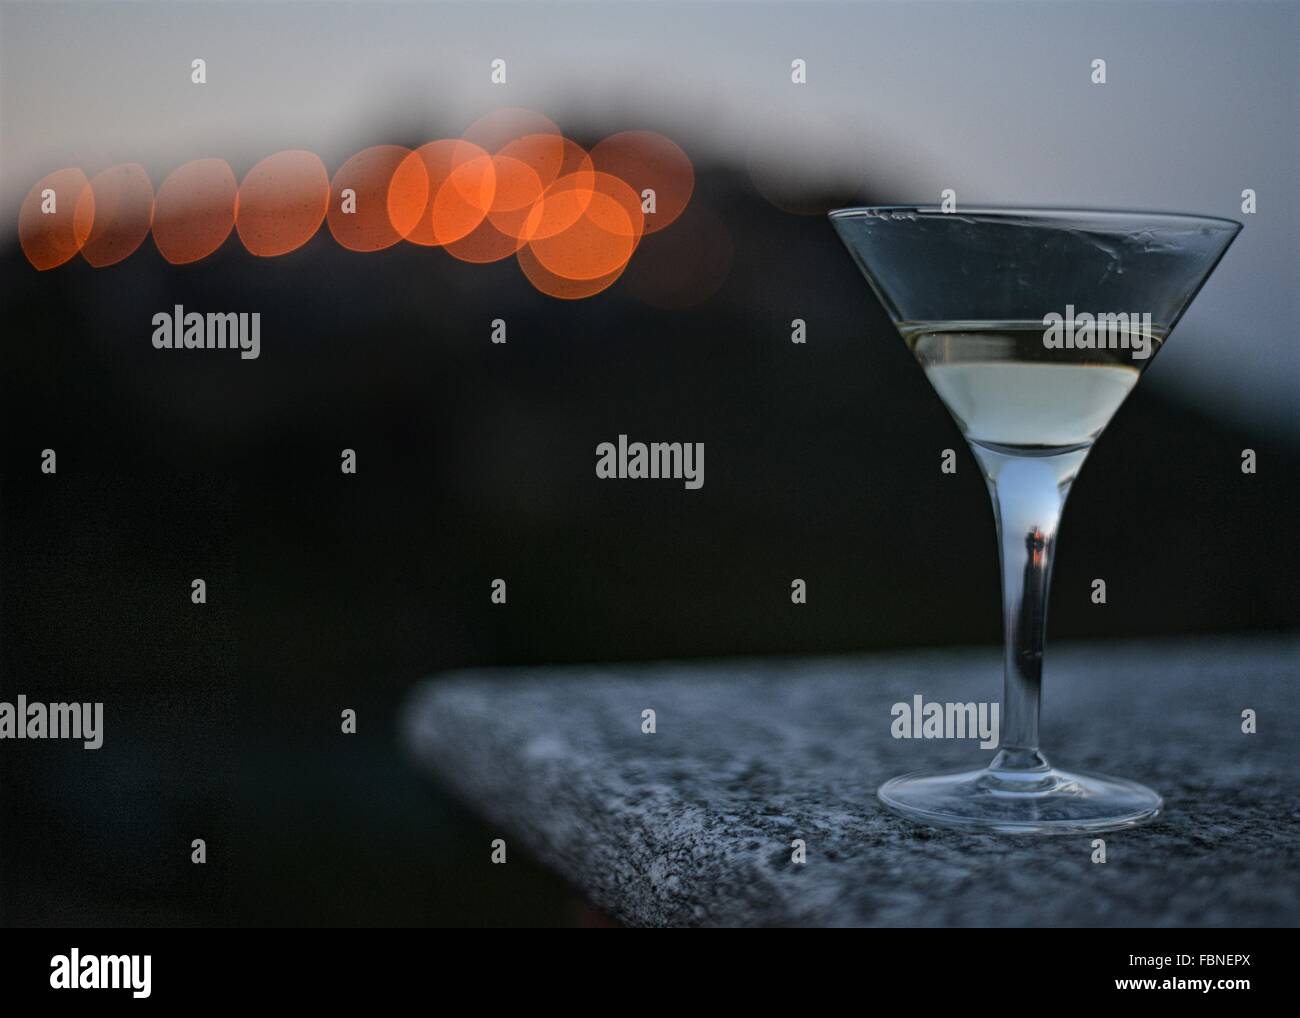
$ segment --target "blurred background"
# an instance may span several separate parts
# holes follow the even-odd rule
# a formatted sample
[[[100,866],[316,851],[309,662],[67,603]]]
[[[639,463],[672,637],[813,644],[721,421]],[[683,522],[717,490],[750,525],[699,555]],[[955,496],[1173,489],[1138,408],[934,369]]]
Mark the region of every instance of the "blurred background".
[[[0,281],[7,356],[0,384],[0,699],[104,700],[106,743],[94,753],[55,741],[0,744],[0,921],[15,925],[230,924],[563,924],[599,922],[561,881],[513,853],[510,867],[489,866],[491,831],[412,768],[398,745],[397,713],[418,679],[449,667],[826,652],[998,640],[996,553],[985,487],[955,428],[823,218],[834,205],[935,201],[951,187],[961,203],[1092,206],[1189,211],[1244,220],[1246,228],[1095,449],[1071,496],[1055,571],[1050,640],[1295,629],[1300,557],[1288,518],[1300,496],[1296,266],[1300,264],[1298,7],[1279,3],[4,4],[0,9]],[[155,185],[187,160],[219,156],[241,176],[265,155],[293,147],[317,152],[330,172],[363,147],[457,136],[481,115],[515,105],[544,113],[584,147],[625,129],[656,130],[683,148],[695,169],[695,190],[682,220],[643,241],[622,279],[591,300],[557,301],[530,287],[513,259],[477,266],[413,244],[357,255],[321,233],[283,258],[253,258],[233,236],[195,265],[170,266],[149,240],[121,263],[97,270],[80,259],[37,273],[18,246],[18,210],[32,185],[55,169],[141,162]],[[705,443],[706,485],[598,483],[594,446],[618,436]],[[151,316],[179,303],[201,311],[260,311],[262,356],[153,350]],[[808,580],[809,604],[791,610],[792,578]],[[357,476],[339,473],[340,449],[358,450]],[[508,579],[509,605],[489,603],[494,577]],[[1092,578],[1107,578],[1108,605],[1089,602]],[[959,451],[955,477],[937,469],[942,449]],[[338,733],[342,709],[358,711],[357,735]],[[188,861],[194,837],[208,841],[207,866]],[[207,580],[208,604],[190,604],[192,578]],[[494,318],[508,321],[507,345],[488,342]],[[40,473],[43,448],[58,450],[58,474]],[[1259,473],[1241,474],[1242,449],[1257,450]],[[207,85],[190,84],[192,59],[207,61]],[[1241,191],[1257,192],[1258,213],[1241,216]],[[792,319],[807,321],[807,344],[790,343]],[[496,58],[507,60],[507,84],[489,82]],[[1107,60],[1107,84],[1090,81],[1095,58]],[[793,60],[806,61],[806,85],[790,81]]]

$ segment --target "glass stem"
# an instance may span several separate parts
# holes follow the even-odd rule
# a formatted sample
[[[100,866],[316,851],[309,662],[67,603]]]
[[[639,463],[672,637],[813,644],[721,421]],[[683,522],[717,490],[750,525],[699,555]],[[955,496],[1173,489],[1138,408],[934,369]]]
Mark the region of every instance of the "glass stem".
[[[1048,597],[1056,533],[1069,489],[1088,451],[1084,448],[1053,455],[1028,455],[998,451],[971,443],[973,449],[985,472],[997,523],[1002,581],[1005,673],[999,750],[988,768],[1001,776],[1018,773],[1027,778],[1046,773],[1050,767],[1039,749],[1040,695]]]

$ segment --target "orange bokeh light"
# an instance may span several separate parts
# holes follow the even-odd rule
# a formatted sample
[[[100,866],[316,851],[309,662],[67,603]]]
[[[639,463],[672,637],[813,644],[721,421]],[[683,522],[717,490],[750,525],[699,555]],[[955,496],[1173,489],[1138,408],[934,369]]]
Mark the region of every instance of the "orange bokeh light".
[[[525,135],[509,142],[499,149],[495,154],[517,160],[526,164],[536,173],[543,188],[547,187],[561,176],[582,171],[590,173],[593,169],[591,157],[580,145],[558,134],[535,133]]]
[[[258,162],[238,184],[229,163],[215,158],[194,160],[171,171],[155,195],[144,168],[134,163],[114,167],[89,180],[75,167],[47,175],[27,195],[19,215],[20,243],[29,261],[39,269],[53,268],[80,252],[92,266],[112,265],[136,250],[151,228],[159,255],[175,266],[195,262],[219,249],[233,229],[248,252],[263,258],[286,254],[306,244],[325,222],[338,245],[357,252],[379,251],[405,239],[419,245],[444,248],[453,258],[472,263],[496,262],[515,254],[525,276],[540,292],[565,300],[598,294],[622,276],[645,235],[662,229],[682,215],[694,190],[694,170],[682,149],[654,131],[629,131],[609,136],[590,152],[564,136],[547,116],[521,108],[495,110],[472,123],[461,138],[433,140],[412,151],[399,145],[374,145],[354,154],[330,177],[318,156],[305,150],[280,151]],[[699,254],[686,239],[659,252],[658,266],[647,278],[667,285],[668,294],[650,294],[670,302],[696,298],[720,284],[731,257],[727,232],[704,229],[702,219],[694,235],[718,242],[708,245],[709,287],[684,287],[680,279]],[[57,198],[57,212],[43,212]]]
[[[330,195],[330,181],[323,163],[314,153],[302,150],[286,150],[267,157],[255,165],[244,178],[239,188],[236,215],[236,229],[245,248],[255,256],[270,257],[284,255],[302,246],[316,234],[325,218]]]
[[[550,186],[530,211],[528,219],[522,231],[529,240],[542,240],[554,237],[573,226],[581,217],[590,203],[595,187],[595,173],[578,173],[563,177]]]
[[[620,270],[631,257],[639,241],[642,227],[640,209],[635,195],[626,184],[605,174],[596,174],[596,184],[589,196],[587,206],[571,226],[553,236],[531,240],[528,245],[542,266],[556,275],[573,280],[593,280]]]
[[[108,168],[90,180],[88,189],[81,194],[74,213],[78,233],[85,232],[86,239],[81,248],[80,254],[92,267],[101,268],[118,263],[134,253],[149,233],[153,218],[154,196],[152,184],[143,166],[134,162]]]
[[[37,269],[42,271],[54,268],[73,258],[81,248],[89,233],[89,224],[77,222],[76,209],[83,196],[89,196],[93,211],[93,195],[84,172],[78,168],[64,168],[46,175],[32,187],[21,205],[18,224],[20,245],[29,262]],[[53,211],[45,213],[42,208],[48,201],[52,203]],[[47,190],[53,193],[48,200],[43,194]]]
[[[390,181],[386,197],[386,205],[390,224],[395,232],[403,239],[412,239],[411,234],[424,223],[424,218],[428,214],[430,180],[425,154],[432,142],[409,153],[395,169]]]
[[[388,212],[393,228],[405,239],[421,246],[439,246],[467,236],[484,220],[490,208],[496,184],[491,157],[480,147],[458,139],[440,139],[422,145],[405,158],[395,171],[388,193]]]
[[[552,273],[540,263],[526,244],[517,254],[518,263],[524,275],[537,290],[545,295],[564,300],[580,300],[596,295],[609,287],[620,278],[627,266],[626,262],[613,272],[599,278],[580,280],[569,279]]]
[[[174,265],[192,263],[212,254],[224,243],[234,226],[238,187],[233,170],[224,159],[208,158],[191,161],[177,168],[162,183],[155,199],[152,232],[155,245],[164,259]]]
[[[359,252],[374,252],[397,244],[405,235],[396,228],[390,210],[390,198],[395,175],[413,153],[408,148],[394,145],[375,145],[353,155],[336,172],[332,181],[326,222],[334,239],[346,249]],[[420,175],[404,181],[397,192],[399,208],[405,203],[427,202],[427,178],[421,188]],[[345,202],[343,190],[350,190],[354,193]]]
[[[693,192],[695,179],[693,167],[685,152],[671,140],[655,132],[637,130],[610,135],[591,150],[591,158],[596,170],[616,176],[626,181],[640,197],[647,189],[655,191],[655,212],[645,216],[645,233],[654,233],[671,224],[685,209]]]
[[[429,223],[434,243],[445,246],[453,244],[475,233],[482,226],[491,208],[496,190],[496,168],[492,157],[482,154],[469,159],[454,167],[433,194]]]
[[[488,220],[484,220],[470,233],[445,245],[444,250],[453,257],[463,261],[478,264],[485,264],[500,261],[517,253],[523,245],[523,241],[500,231]]]
[[[510,156],[498,155],[493,157],[496,185],[488,216],[489,221],[499,232],[522,242],[531,236],[528,227],[537,221],[532,211],[542,198],[544,186],[537,173],[526,163]]]

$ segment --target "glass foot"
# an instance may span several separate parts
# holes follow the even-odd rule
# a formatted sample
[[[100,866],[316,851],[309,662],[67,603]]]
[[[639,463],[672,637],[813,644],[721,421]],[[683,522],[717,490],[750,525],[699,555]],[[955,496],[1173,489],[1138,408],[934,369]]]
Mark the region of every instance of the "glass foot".
[[[1092,774],[1071,773],[1048,767],[1029,771],[1016,771],[984,769],[960,772],[916,772],[891,779],[881,786],[877,795],[889,809],[917,822],[981,833],[1025,833],[1070,834],[1101,832],[1131,827],[1156,817],[1164,807],[1161,797],[1149,788],[1128,780]]]

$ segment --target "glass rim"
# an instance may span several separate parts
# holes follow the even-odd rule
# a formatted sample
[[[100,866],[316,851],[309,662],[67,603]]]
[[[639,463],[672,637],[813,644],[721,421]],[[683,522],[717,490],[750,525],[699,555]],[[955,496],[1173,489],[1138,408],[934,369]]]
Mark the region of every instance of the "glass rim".
[[[1185,223],[1214,224],[1239,230],[1244,229],[1244,223],[1229,218],[1191,213],[1120,209],[1092,209],[1075,207],[995,206],[961,207],[955,211],[945,212],[940,205],[875,205],[844,207],[830,210],[827,217],[833,220],[845,220],[862,218],[874,218],[883,213],[907,213],[928,217],[974,217],[993,220],[1022,220],[1047,222],[1053,219],[1075,221],[1089,220],[1100,223],[1140,219],[1171,223]]]

